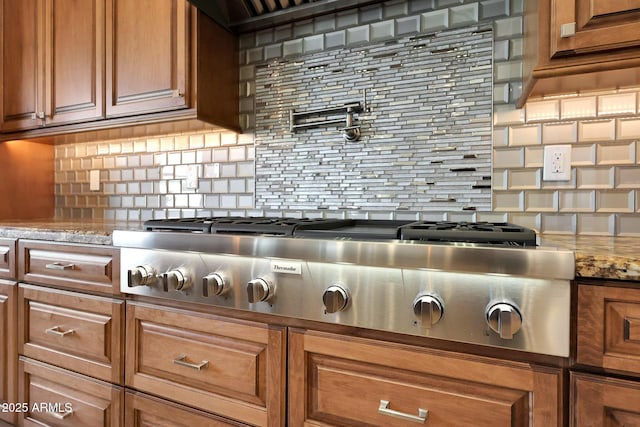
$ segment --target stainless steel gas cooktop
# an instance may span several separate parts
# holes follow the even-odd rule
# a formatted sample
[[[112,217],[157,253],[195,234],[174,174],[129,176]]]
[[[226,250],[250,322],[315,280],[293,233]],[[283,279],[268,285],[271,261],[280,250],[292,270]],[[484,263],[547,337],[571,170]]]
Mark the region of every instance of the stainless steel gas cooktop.
[[[121,248],[121,289],[123,293],[208,305],[418,336],[567,357],[569,352],[570,282],[574,275],[575,265],[573,252],[538,247],[534,230],[507,223],[275,218],[263,217],[218,217],[146,221],[144,231],[115,231],[113,237],[115,245]]]

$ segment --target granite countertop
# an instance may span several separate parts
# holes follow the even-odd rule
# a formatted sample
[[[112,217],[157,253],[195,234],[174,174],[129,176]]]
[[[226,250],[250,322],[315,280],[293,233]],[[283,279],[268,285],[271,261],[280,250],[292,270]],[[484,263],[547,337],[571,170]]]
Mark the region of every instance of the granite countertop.
[[[576,277],[614,279],[640,281],[640,237],[579,236],[571,235],[560,235],[540,234],[539,239],[539,246],[575,251],[576,261]],[[112,234],[114,230],[142,230],[142,223],[133,221],[73,220],[58,220],[44,219],[42,220],[16,221],[0,221],[0,237],[56,241],[72,243],[112,245]]]

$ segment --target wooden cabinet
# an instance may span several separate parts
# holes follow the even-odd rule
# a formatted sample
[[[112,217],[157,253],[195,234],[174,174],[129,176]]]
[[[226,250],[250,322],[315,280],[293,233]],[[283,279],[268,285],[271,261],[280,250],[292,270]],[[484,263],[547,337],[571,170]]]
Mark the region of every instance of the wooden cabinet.
[[[79,131],[108,129],[128,125],[197,119],[235,131],[240,131],[239,123],[237,38],[205,15],[198,12],[185,0],[4,0],[0,4],[0,90],[2,94],[0,105],[0,140],[55,135]]]
[[[128,391],[125,397],[125,426],[130,427],[159,426],[186,427],[229,427],[234,426],[239,427],[247,425],[226,419],[204,412],[153,397],[152,396]]]
[[[189,3],[183,0],[136,0],[107,0],[107,79],[106,88],[107,116],[110,117],[187,108],[189,95],[187,85],[192,83],[188,76],[191,71],[191,19]]]
[[[28,240],[19,240],[19,251],[21,258],[19,265],[19,280],[25,282],[63,287],[75,290],[108,295],[119,295],[119,259],[117,250],[113,248],[97,245],[70,244]]]
[[[623,426],[640,426],[640,382],[630,381],[588,374],[571,372],[571,427],[580,427]]]
[[[635,426],[640,424],[640,380],[631,380],[632,377],[640,377],[640,288],[637,282],[616,282],[603,280],[586,283],[579,283],[578,290],[577,317],[577,338],[576,371],[571,373],[571,425],[576,427],[591,426]],[[578,370],[599,372],[599,375],[577,371]],[[613,375],[623,374],[625,379],[614,378]]]
[[[18,402],[17,395],[17,316],[16,310],[17,305],[17,287],[16,283],[0,279],[0,404],[13,404]],[[0,420],[11,423],[16,423],[17,412],[8,409],[0,411]]]
[[[640,375],[640,287],[630,288],[581,284],[578,287],[577,324],[577,351],[576,360],[579,364],[603,368],[608,371],[629,374]]]
[[[638,48],[640,44],[640,4],[632,0],[614,2],[602,0],[526,0],[524,23],[524,72],[523,95],[518,103],[521,107],[528,97],[597,89],[607,89],[640,84],[640,54]]]
[[[18,412],[18,424],[38,426],[82,425],[123,426],[124,412],[124,336],[125,302],[119,297],[119,252],[112,247],[29,240],[18,240],[18,253],[17,318],[15,328],[18,334],[16,354],[20,359],[17,379],[18,391],[15,401],[24,406]]]
[[[104,0],[64,0],[37,0],[11,1],[5,0],[0,7],[0,17],[2,21],[2,108],[0,118],[0,129],[4,132],[23,130],[67,123],[94,120],[103,117],[104,23]]]
[[[105,382],[73,373],[44,363],[21,357],[19,362],[20,370],[20,392],[22,408],[19,412],[20,425],[31,426],[93,426],[116,427],[124,426],[123,421],[123,414],[124,394],[122,388]]]
[[[430,425],[519,426],[562,426],[562,370],[423,348],[304,330],[292,330],[289,334],[289,419],[289,425],[332,425],[407,426],[421,423]]]
[[[124,302],[120,300],[22,284],[19,290],[19,350],[20,354],[96,378],[115,383],[123,383],[123,374]]]
[[[17,279],[16,268],[16,239],[4,238],[0,238],[0,278],[13,279]]]
[[[285,359],[286,338],[284,328],[258,323],[222,318],[206,314],[164,307],[128,302],[127,306],[125,383],[128,387],[251,425],[262,426],[284,426],[286,364]]]

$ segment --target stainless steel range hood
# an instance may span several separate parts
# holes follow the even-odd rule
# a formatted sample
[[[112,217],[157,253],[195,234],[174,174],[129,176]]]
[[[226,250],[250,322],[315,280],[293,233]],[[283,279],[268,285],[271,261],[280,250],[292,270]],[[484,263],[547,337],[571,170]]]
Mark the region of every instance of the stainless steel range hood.
[[[196,7],[227,29],[235,33],[241,33],[259,30],[309,18],[381,2],[383,0],[188,0]]]

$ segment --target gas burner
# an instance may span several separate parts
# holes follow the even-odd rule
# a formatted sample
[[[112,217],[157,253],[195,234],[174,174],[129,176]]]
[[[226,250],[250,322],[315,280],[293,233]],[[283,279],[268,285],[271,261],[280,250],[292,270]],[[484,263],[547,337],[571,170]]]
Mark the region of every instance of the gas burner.
[[[536,236],[533,230],[516,225],[503,222],[458,222],[436,221],[426,221],[409,224],[401,229],[401,239],[431,242],[455,242],[496,245],[515,246],[536,246]]]

